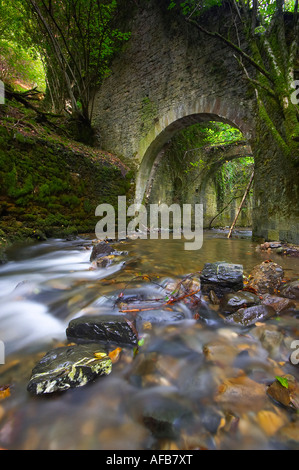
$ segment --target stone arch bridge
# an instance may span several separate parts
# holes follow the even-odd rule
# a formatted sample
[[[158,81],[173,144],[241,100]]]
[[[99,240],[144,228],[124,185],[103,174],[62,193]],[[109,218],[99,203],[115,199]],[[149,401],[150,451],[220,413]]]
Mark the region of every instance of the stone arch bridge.
[[[204,121],[219,121],[227,123],[240,129],[251,148],[255,159],[255,170],[253,218],[253,236],[270,240],[277,239],[299,243],[299,219],[298,208],[294,210],[290,209],[295,203],[298,207],[298,201],[294,201],[294,192],[285,190],[288,174],[277,165],[278,155],[271,154],[271,161],[264,163],[270,159],[259,147],[262,136],[256,137],[256,121],[254,96],[232,51],[216,39],[204,36],[177,16],[167,11],[168,0],[151,0],[142,7],[136,9],[136,13],[128,26],[132,34],[131,38],[114,60],[111,73],[97,93],[94,108],[93,121],[101,148],[133,162],[137,170],[136,179],[136,199],[138,203],[143,201],[154,162],[163,151],[164,147],[177,131],[196,123]],[[213,15],[208,20],[207,29],[225,28],[225,18]]]

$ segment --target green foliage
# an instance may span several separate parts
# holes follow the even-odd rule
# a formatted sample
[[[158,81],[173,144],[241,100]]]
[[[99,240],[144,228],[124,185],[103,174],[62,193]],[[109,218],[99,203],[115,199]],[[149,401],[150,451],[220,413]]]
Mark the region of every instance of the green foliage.
[[[231,125],[219,122],[210,122],[200,126],[203,135],[202,140],[203,145],[212,145],[210,146],[217,145],[228,144],[232,143],[237,142],[243,139],[242,133],[236,128],[231,126]]]
[[[182,13],[186,16],[188,16],[192,14],[201,14],[205,12],[211,8],[215,6],[219,6],[222,4],[222,0],[209,0],[201,1],[191,0],[187,0],[183,2],[178,2],[174,0],[171,0],[168,8],[171,10],[172,9],[179,5],[180,9],[181,7]]]
[[[33,136],[29,139],[20,133],[25,127],[18,127],[21,109],[17,106],[11,109],[8,102],[4,113],[10,113],[10,120],[1,114],[0,139],[0,230],[4,231],[9,238],[32,237],[40,239],[46,236],[64,236],[70,233],[83,232],[92,232],[98,220],[95,216],[95,207],[103,202],[108,202],[117,208],[118,196],[126,193],[128,189],[127,179],[122,176],[120,169],[114,166],[108,157],[98,155],[95,159],[92,149],[90,156],[88,149],[74,151],[75,144],[69,140],[65,146],[46,138],[34,140]],[[26,117],[22,115],[21,122],[25,124]],[[18,116],[13,120],[14,115]]]
[[[110,72],[110,63],[114,54],[130,37],[130,33],[126,31],[122,32],[116,25],[115,20],[119,12],[119,0],[107,0],[103,1],[87,0],[22,0],[0,0],[0,78],[4,81],[13,84],[17,87],[32,88],[36,86],[41,91],[46,93],[46,103],[51,106],[51,110],[58,113],[65,109],[71,112],[75,118],[83,118],[80,122],[90,124],[94,95],[94,90]]]
[[[191,126],[183,131],[184,140],[181,141],[185,147],[181,149],[185,154],[189,153],[193,155],[193,161],[189,161],[189,167],[184,171],[188,174],[193,168],[202,169],[207,166],[207,162],[202,159],[200,150],[204,147],[210,147],[222,145],[226,145],[239,142],[243,139],[242,133],[236,128],[224,123],[211,121],[206,123],[196,124]]]
[[[94,90],[110,72],[109,66],[111,59],[115,53],[130,36],[129,32],[123,32],[114,24],[118,13],[118,0],[97,1],[93,0],[67,0],[63,2],[59,0],[14,0],[15,8],[24,8],[27,21],[27,33],[30,37],[36,50],[41,56],[46,68],[48,98],[54,111],[59,112],[66,108],[76,117],[81,116],[86,122],[90,122]]]
[[[4,81],[14,85],[15,88],[24,87],[32,88],[36,87],[41,91],[45,91],[45,74],[42,62],[39,57],[37,57],[33,49],[25,49],[18,43],[2,39],[0,41],[0,78]]]
[[[17,2],[12,2],[9,0],[0,0],[0,79],[11,84],[16,88],[32,88],[36,86],[41,91],[45,91],[45,70],[38,50],[27,31],[30,20],[26,17],[26,13],[22,4]]]
[[[218,170],[215,175],[214,178],[216,182],[219,189],[219,194],[221,199],[227,192],[237,195],[238,194],[242,196],[246,187],[248,183],[253,169],[254,161],[253,157],[242,157],[229,161],[225,162]],[[251,195],[253,190],[251,188]]]
[[[262,0],[258,1],[246,0],[189,0],[182,2],[178,0],[170,0],[169,9],[175,8],[180,11],[183,17],[206,37],[213,37],[229,48],[243,71],[245,77],[256,98],[258,113],[257,119],[267,129],[281,154],[295,166],[299,164],[299,132],[298,115],[299,111],[298,104],[291,99],[294,87],[294,71],[297,67],[299,23],[298,0]],[[207,28],[203,14],[213,7],[222,8],[219,12],[219,18],[223,12],[228,22],[227,33],[221,33],[219,28]],[[244,37],[247,47],[241,46],[240,37]],[[291,22],[290,15],[285,16],[286,12],[294,14]],[[240,18],[236,23],[235,18]],[[234,30],[236,34],[230,34]]]
[[[289,385],[288,380],[286,377],[277,376],[275,377],[276,379],[283,387],[288,389]]]
[[[168,7],[170,11],[176,7],[180,8],[184,16],[192,15],[193,17],[197,17],[209,10],[213,7],[217,7],[221,6],[224,2],[224,0],[187,0],[183,2],[179,0],[171,0]],[[260,21],[265,24],[269,24],[272,18],[275,14],[277,10],[277,0],[261,0],[257,2],[258,14]],[[287,0],[283,2],[283,11],[294,11],[295,1],[297,0]],[[244,1],[236,0],[236,4],[241,11],[243,6],[249,9],[252,9],[252,0],[246,0]]]

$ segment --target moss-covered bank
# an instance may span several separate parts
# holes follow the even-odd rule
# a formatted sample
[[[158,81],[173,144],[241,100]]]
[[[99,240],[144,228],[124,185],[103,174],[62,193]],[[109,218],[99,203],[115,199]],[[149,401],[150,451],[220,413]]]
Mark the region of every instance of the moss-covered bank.
[[[131,172],[120,160],[108,153],[79,143],[67,137],[65,122],[39,123],[35,113],[13,102],[6,102],[0,109],[0,246],[4,246],[13,241],[29,238],[42,239],[54,236],[66,236],[71,234],[93,232],[98,218],[95,217],[95,208],[102,203],[109,203],[116,207],[118,195],[127,195],[131,187]]]

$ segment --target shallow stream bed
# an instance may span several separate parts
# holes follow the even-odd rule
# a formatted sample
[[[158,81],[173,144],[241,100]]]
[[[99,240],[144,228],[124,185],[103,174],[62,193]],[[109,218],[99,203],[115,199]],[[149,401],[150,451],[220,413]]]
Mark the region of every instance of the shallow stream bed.
[[[290,363],[291,344],[298,339],[298,303],[294,312],[280,315],[248,328],[226,325],[216,311],[218,307],[203,296],[199,313],[196,318],[184,301],[174,307],[185,316],[183,321],[157,324],[145,322],[140,348],[123,347],[110,375],[99,378],[86,386],[46,396],[33,396],[26,389],[34,365],[51,349],[68,343],[65,332],[71,319],[84,315],[119,314],[119,294],[154,300],[164,295],[165,286],[182,278],[187,274],[200,272],[206,263],[221,261],[243,265],[246,277],[257,264],[270,258],[282,267],[286,279],[293,280],[299,277],[299,259],[257,251],[249,232],[237,232],[229,241],[221,230],[205,232],[203,247],[198,251],[185,251],[183,240],[131,240],[117,244],[117,250],[127,252],[115,258],[108,267],[96,268],[90,261],[92,238],[87,236],[73,240],[50,240],[46,242],[12,247],[8,253],[8,262],[0,267],[0,338],[5,347],[5,362],[0,368],[0,445],[4,449],[55,450],[127,450],[270,449],[299,448],[298,411],[273,400],[266,391],[276,377],[290,374],[299,380],[298,365]],[[277,347],[270,347],[262,331],[266,324],[281,338]],[[200,321],[202,312],[215,312],[210,321]]]

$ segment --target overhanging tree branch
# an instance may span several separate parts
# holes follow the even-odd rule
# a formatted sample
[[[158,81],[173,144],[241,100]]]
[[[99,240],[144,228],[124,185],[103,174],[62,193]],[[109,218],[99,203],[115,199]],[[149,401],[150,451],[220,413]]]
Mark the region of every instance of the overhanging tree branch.
[[[272,75],[263,67],[244,51],[239,47],[228,39],[221,35],[220,33],[207,30],[201,25],[196,21],[190,18],[186,18],[187,22],[193,25],[202,32],[211,37],[217,38],[219,39],[236,52],[262,74],[271,82],[273,83]]]

